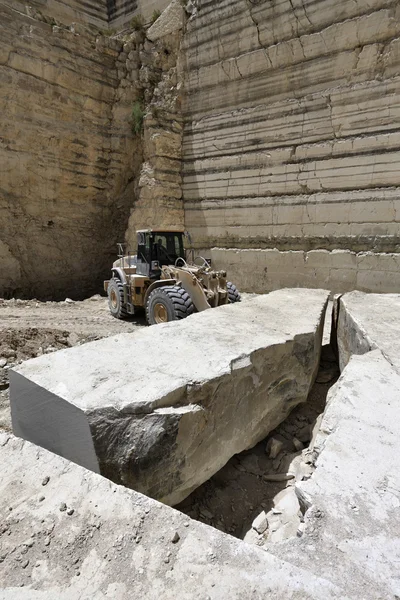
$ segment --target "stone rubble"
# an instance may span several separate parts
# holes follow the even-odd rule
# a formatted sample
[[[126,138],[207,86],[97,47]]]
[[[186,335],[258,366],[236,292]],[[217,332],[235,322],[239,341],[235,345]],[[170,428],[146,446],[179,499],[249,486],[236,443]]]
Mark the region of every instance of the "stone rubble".
[[[252,528],[259,534],[263,534],[267,529],[269,525],[269,520],[268,522],[267,517],[264,511],[262,511],[254,520],[252,524]]]

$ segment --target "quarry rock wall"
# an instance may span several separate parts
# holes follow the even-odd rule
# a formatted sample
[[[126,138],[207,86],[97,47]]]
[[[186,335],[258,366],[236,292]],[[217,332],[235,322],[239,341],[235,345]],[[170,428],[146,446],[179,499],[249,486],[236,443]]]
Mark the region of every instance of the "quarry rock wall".
[[[143,32],[135,32],[122,39],[105,36],[81,24],[62,25],[37,10],[23,12],[0,3],[0,113],[1,129],[0,160],[3,167],[0,198],[0,297],[15,295],[44,298],[77,298],[99,292],[116,254],[116,242],[123,242],[130,215],[133,230],[148,224],[148,215],[164,214],[162,224],[184,224],[181,198],[181,148],[182,126],[174,116],[175,102],[179,102],[176,63],[180,37],[172,34],[161,43],[147,41]],[[139,111],[134,124],[134,106]]]
[[[127,26],[132,18],[137,15],[141,15],[145,23],[150,23],[155,12],[162,11],[167,7],[171,0],[107,0],[109,22],[111,27],[116,28],[122,28]]]
[[[182,150],[183,128],[181,109],[183,85],[183,75],[180,48],[182,34],[178,27],[175,31],[153,41],[146,38],[139,51],[139,60],[140,68],[137,73],[138,85],[141,91],[141,103],[144,113],[142,143],[142,163],[138,181],[137,194],[132,205],[125,235],[128,248],[135,252],[136,246],[136,229],[145,228],[184,229],[184,213],[182,197]],[[127,63],[129,68],[131,53]]]
[[[96,26],[105,30],[119,30],[127,27],[134,16],[141,15],[143,22],[147,24],[151,22],[155,14],[164,10],[171,0],[30,0],[29,5],[23,0],[3,0],[4,4],[25,14],[35,15],[40,14],[47,18],[60,21],[66,25],[76,22],[83,24]]]
[[[70,25],[73,22],[100,27],[105,27],[108,20],[107,0],[30,0],[29,4],[23,0],[1,0],[3,4],[20,12],[32,16],[42,16],[50,22],[59,21],[66,25]]]
[[[400,179],[398,171],[400,114],[398,96],[400,86],[399,3],[392,0],[370,0],[363,2],[320,0],[284,0],[277,2],[238,0],[210,1],[198,4],[196,17],[189,20],[184,46],[187,63],[183,176],[186,226],[191,231],[194,247],[212,253],[217,267],[232,264],[242,289],[274,290],[285,280],[286,285],[331,286],[339,291],[356,288],[377,290],[377,272],[383,274],[379,281],[379,291],[396,291],[400,282],[392,280],[391,263],[399,261]],[[243,254],[242,250],[252,250],[251,266],[262,265],[264,284],[260,289],[259,270],[254,268],[253,277],[247,272],[250,253]],[[275,249],[273,262],[282,264],[277,275],[266,258],[268,249]],[[324,269],[328,260],[332,269],[331,275]]]
[[[133,186],[140,167],[140,141],[132,135],[129,120],[132,102],[118,94],[124,73],[119,74],[116,67],[123,45],[116,40],[92,34],[81,26],[57,27],[17,12],[4,5],[0,5],[0,79],[1,132],[0,161],[3,167],[0,201],[1,242],[0,247],[0,295],[18,294],[56,298],[66,294],[77,297],[98,291],[106,267],[114,255],[117,241],[121,241],[129,214]]]
[[[42,298],[77,297],[100,291],[115,254],[116,242],[126,240],[133,250],[136,230],[141,227],[187,227],[195,250],[212,258],[215,268],[225,268],[242,290],[266,292],[284,286],[327,287],[338,293],[352,290],[396,292],[399,288],[400,233],[399,160],[400,6],[396,0],[369,0],[365,3],[300,0],[273,2],[243,0],[187,2],[188,23],[180,1],[152,0],[85,0],[32,0],[28,7],[22,0],[2,0],[0,7],[0,117],[2,134],[0,157],[4,169],[0,197],[0,295],[38,296]],[[145,33],[144,29],[132,33],[132,16],[142,15],[146,27],[166,7],[162,17]],[[135,104],[143,123],[135,133],[132,120]]]

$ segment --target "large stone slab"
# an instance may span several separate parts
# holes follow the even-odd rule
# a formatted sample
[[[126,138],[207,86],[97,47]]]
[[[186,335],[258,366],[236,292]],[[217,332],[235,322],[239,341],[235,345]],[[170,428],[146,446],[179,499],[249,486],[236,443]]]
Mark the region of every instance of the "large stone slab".
[[[366,599],[397,598],[400,594],[399,565],[400,559],[400,475],[397,467],[400,448],[400,424],[399,415],[400,393],[400,375],[378,349],[360,356],[352,355],[337,384],[330,391],[326,410],[313,449],[316,470],[310,479],[297,484],[297,493],[305,511],[305,529],[302,537],[282,544],[267,546],[268,550],[300,567],[306,567],[313,573],[333,581],[340,581],[348,596]]]
[[[203,312],[182,321],[152,327],[133,334],[124,334],[29,361],[11,373],[11,406],[13,427],[16,434],[88,468],[169,504],[176,504],[216,472],[235,454],[256,444],[281,422],[295,405],[305,401],[317,371],[328,292],[320,290],[285,289],[241,303]]]
[[[337,323],[337,339],[339,355],[340,369],[344,368],[353,354],[362,354],[378,347],[387,359],[396,369],[400,372],[400,294],[367,294],[355,291],[344,295],[339,299]]]
[[[213,600],[305,599],[350,598],[340,584],[336,585],[210,527],[192,520],[175,510],[111,482],[98,475],[9,434],[0,434],[0,459],[2,467],[0,482],[0,600],[125,600],[129,599],[164,600],[203,600],[209,597]]]

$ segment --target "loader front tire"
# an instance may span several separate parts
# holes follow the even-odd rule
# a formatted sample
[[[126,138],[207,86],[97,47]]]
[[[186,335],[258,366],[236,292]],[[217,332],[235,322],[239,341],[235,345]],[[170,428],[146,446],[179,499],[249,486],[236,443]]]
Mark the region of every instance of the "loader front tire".
[[[227,282],[227,289],[228,293],[229,303],[233,303],[240,302],[241,298],[240,294],[238,290],[234,284],[230,282]]]
[[[124,319],[128,316],[126,308],[124,304],[124,295],[123,286],[122,282],[118,279],[114,277],[109,282],[107,291],[108,297],[108,305],[112,316],[118,319]]]
[[[149,295],[146,307],[146,315],[149,325],[152,325],[182,319],[192,314],[194,310],[193,302],[188,293],[183,288],[173,285],[171,286],[163,286],[155,289]]]

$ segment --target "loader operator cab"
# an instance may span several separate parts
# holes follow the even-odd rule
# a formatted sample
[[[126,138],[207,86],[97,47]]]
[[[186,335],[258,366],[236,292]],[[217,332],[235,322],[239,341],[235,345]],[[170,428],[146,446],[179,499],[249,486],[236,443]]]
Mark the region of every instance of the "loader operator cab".
[[[175,265],[176,260],[179,258],[185,259],[185,255],[183,241],[183,232],[169,232],[146,230],[137,231],[137,240],[138,244],[137,251],[137,273],[148,277],[151,279],[159,279],[161,272],[161,267],[168,265]]]

